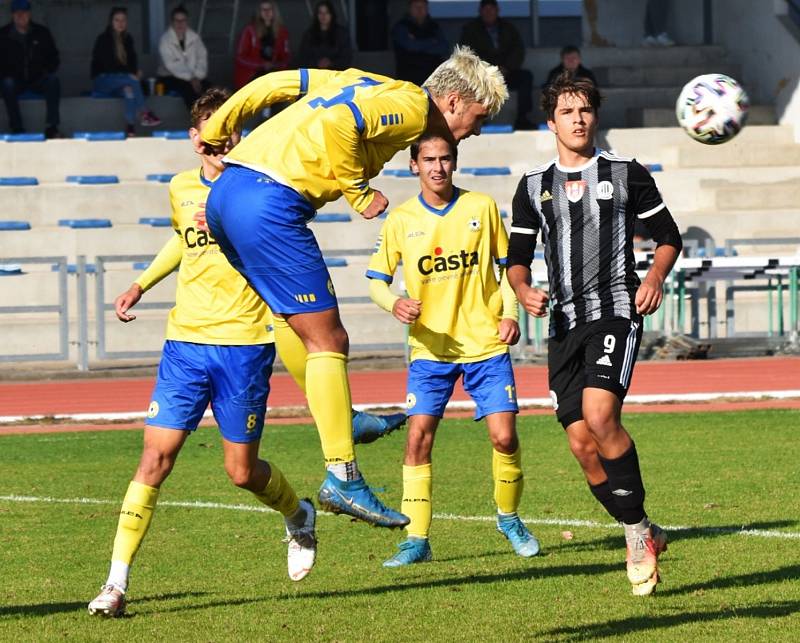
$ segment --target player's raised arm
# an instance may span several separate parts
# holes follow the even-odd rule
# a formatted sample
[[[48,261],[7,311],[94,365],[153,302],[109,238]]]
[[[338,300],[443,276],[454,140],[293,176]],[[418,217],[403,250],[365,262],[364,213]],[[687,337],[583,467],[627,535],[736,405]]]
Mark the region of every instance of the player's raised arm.
[[[278,102],[293,101],[303,96],[309,91],[326,83],[340,72],[312,69],[300,69],[269,73],[253,80],[235,93],[205,123],[203,131],[203,140],[213,146],[223,145],[230,137],[232,133],[240,130],[243,123],[266,107]]]
[[[116,316],[119,320],[126,323],[135,320],[137,316],[127,313],[136,304],[144,293],[170,274],[179,266],[182,256],[182,245],[177,234],[172,236],[162,248],[148,267],[134,282],[129,289],[117,297],[114,303]]]

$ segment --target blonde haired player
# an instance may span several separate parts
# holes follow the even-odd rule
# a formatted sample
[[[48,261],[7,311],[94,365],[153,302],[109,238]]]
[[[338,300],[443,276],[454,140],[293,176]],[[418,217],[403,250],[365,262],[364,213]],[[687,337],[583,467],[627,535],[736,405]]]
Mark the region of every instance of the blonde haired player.
[[[410,326],[411,363],[409,367],[407,409],[409,424],[403,472],[403,510],[410,518],[407,538],[384,566],[395,567],[431,560],[429,534],[432,517],[432,473],[431,454],[436,430],[457,380],[462,377],[465,389],[476,402],[475,420],[485,418],[493,448],[492,461],[498,530],[509,540],[517,554],[525,557],[536,556],[540,545],[516,514],[523,488],[520,447],[515,425],[517,407],[514,376],[507,347],[518,342],[517,301],[505,277],[498,284],[493,263],[505,264],[508,239],[495,203],[488,195],[456,188],[451,181],[456,165],[456,147],[439,136],[426,135],[411,147],[411,169],[420,177],[421,193],[393,210],[386,220],[369,264],[370,294],[376,304]],[[399,297],[388,289],[401,260],[408,297]]]
[[[117,616],[124,612],[129,568],[143,540],[163,482],[171,470],[189,431],[195,430],[210,400],[223,434],[226,470],[234,483],[252,491],[259,500],[291,517],[302,504],[310,523],[299,531],[290,525],[288,560],[289,574],[293,580],[302,580],[314,562],[313,506],[307,501],[299,501],[275,467],[268,468],[269,483],[263,488],[265,464],[257,456],[274,352],[273,323],[281,323],[234,269],[221,254],[214,239],[205,228],[204,206],[212,182],[224,168],[220,158],[204,156],[199,137],[207,117],[229,97],[228,93],[214,89],[205,93],[193,106],[191,138],[202,159],[202,167],[180,173],[169,184],[175,233],[129,290],[115,299],[116,316],[125,323],[136,319],[130,311],[146,291],[180,266],[175,306],[170,312],[164,353],[145,431],[142,459],[124,500],[112,557],[111,572],[98,597],[89,606],[90,613]],[[362,412],[354,413],[354,442],[368,443],[394,430],[404,422],[405,414],[375,416]],[[305,350],[302,343],[278,346],[278,353],[298,384],[304,388]],[[246,403],[231,403],[230,394],[243,386],[249,386]],[[245,356],[240,362],[229,361],[239,355]]]
[[[435,132],[454,142],[479,133],[483,119],[498,112],[508,93],[499,69],[480,60],[469,49],[457,48],[449,60],[436,69],[423,87],[354,69],[341,72],[307,69],[263,75],[237,92],[208,122],[202,136],[211,148],[219,150],[246,119],[273,103],[301,95],[301,99],[261,125],[224,158],[229,168],[211,189],[206,212],[209,227],[229,261],[242,274],[275,313],[287,319],[286,333],[296,335],[307,349],[306,374],[308,404],[318,428],[327,474],[318,495],[322,507],[336,513],[345,513],[378,526],[401,527],[408,523],[408,517],[387,507],[372,493],[357,467],[353,445],[346,363],[349,341],[339,315],[335,293],[317,241],[307,225],[319,207],[344,195],[353,208],[368,220],[384,212],[389,201],[368,183],[398,151],[407,147],[424,132]]]

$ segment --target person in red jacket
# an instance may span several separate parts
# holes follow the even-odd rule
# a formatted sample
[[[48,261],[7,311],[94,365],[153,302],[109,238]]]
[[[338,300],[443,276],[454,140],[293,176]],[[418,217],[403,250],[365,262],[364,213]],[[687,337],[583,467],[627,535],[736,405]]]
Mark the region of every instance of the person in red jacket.
[[[277,2],[271,0],[260,3],[258,12],[243,30],[239,39],[235,61],[234,82],[236,89],[240,88],[255,78],[268,72],[282,70],[288,67],[290,55],[288,31],[283,24]]]

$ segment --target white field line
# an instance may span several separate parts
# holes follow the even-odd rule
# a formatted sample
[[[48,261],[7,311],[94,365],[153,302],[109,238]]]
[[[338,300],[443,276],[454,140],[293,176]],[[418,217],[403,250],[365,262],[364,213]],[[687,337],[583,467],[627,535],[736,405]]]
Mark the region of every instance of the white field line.
[[[687,402],[704,402],[725,399],[785,399],[800,398],[800,389],[790,390],[689,393],[634,395],[627,396],[625,401],[631,404],[674,403]],[[123,412],[79,413],[69,414],[0,416],[0,424],[13,424],[25,421],[41,420],[92,421],[109,421],[140,420],[146,417],[146,411],[129,411]],[[405,408],[405,401],[359,404],[353,405],[354,410]],[[539,398],[518,398],[519,408],[553,407],[550,397]],[[475,408],[475,403],[469,399],[464,401],[450,401],[447,406],[447,410],[471,410]],[[204,412],[204,418],[212,417],[211,410]],[[275,408],[268,407],[268,411]]]
[[[788,539],[800,539],[800,532],[787,532],[767,530],[725,527],[699,527],[680,525],[660,525],[669,532],[694,531],[709,534],[732,534],[750,537]],[[76,498],[62,498],[15,495],[0,495],[0,502],[27,504],[107,505],[119,506],[122,501],[82,497]],[[158,501],[158,507],[170,507],[238,511],[273,514],[277,512],[267,507],[252,505],[218,503],[198,500],[192,501],[167,501]],[[538,518],[522,517],[527,524],[566,527],[580,527],[611,530],[620,530],[619,524],[614,523],[603,523],[586,520],[562,518]],[[467,522],[495,522],[495,516],[469,516],[445,513],[436,513],[433,517],[438,520],[445,520]],[[333,515],[326,512],[318,512],[324,515]]]

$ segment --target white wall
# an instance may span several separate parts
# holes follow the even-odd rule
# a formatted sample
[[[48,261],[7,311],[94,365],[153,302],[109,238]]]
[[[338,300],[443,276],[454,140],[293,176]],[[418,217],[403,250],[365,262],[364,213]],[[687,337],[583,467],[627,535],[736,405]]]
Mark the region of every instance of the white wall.
[[[591,30],[587,14],[587,5],[594,4],[597,8],[597,32],[601,37],[619,47],[638,47],[643,39],[646,0],[584,0],[583,43],[588,46],[591,42]],[[670,5],[667,21],[667,32],[680,45],[702,44],[703,36],[702,11],[702,0],[659,0]],[[756,3],[765,0],[755,0]]]
[[[781,20],[786,11],[786,2],[782,0],[713,0],[715,42],[725,47],[734,61],[741,64],[747,90],[753,103],[774,103],[779,123],[794,125],[795,140],[800,142],[800,42]]]

